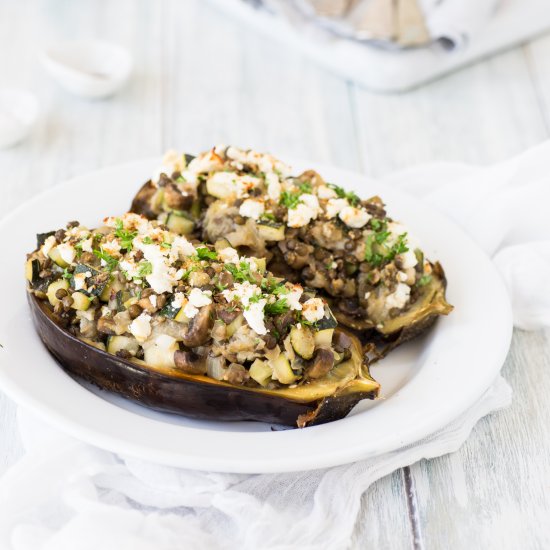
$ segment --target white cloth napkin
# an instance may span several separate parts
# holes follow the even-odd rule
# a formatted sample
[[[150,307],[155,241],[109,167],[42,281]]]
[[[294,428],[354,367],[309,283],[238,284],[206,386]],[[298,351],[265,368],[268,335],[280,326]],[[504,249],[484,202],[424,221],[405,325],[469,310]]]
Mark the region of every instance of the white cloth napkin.
[[[404,91],[457,69],[476,60],[525,41],[550,28],[550,11],[547,0],[421,0],[427,15],[426,24],[434,42],[427,47],[393,51],[381,48],[353,39],[353,31],[347,37],[340,24],[337,32],[328,32],[326,23],[304,15],[304,11],[296,7],[302,0],[209,0],[219,9],[236,16],[251,26],[255,31],[259,31],[296,49],[332,71],[375,91],[384,92]]]
[[[328,550],[348,548],[363,494],[374,481],[401,467],[458,450],[479,418],[510,404],[511,390],[501,377],[472,408],[448,426],[418,443],[366,461],[317,471],[266,475],[244,475],[195,472],[152,464],[103,451],[52,430],[20,410],[20,428],[27,454],[0,479],[0,548],[10,550],[169,550],[218,548]],[[448,213],[490,254],[503,276],[512,299],[516,326],[531,329],[550,324],[550,217],[546,212],[550,199],[550,177],[547,173],[550,156],[550,141],[507,162],[486,168],[441,163],[422,166],[386,178],[384,182],[420,196]]]

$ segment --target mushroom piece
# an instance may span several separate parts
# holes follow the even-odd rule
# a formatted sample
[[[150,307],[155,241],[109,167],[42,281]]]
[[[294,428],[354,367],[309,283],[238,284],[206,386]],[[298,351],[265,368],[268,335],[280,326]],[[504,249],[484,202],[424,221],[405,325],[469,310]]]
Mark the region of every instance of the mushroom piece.
[[[178,350],[174,352],[174,361],[177,368],[189,374],[206,374],[206,361],[204,356],[201,356],[191,351],[186,351]]]
[[[214,323],[214,308],[213,304],[209,304],[209,305],[202,307],[196,315],[192,319],[185,334],[181,337],[184,345],[191,348],[200,346],[206,343],[210,337],[210,332]]]
[[[334,364],[334,355],[332,351],[324,348],[320,348],[316,350],[307,372],[308,378],[316,379],[324,377],[332,368]]]

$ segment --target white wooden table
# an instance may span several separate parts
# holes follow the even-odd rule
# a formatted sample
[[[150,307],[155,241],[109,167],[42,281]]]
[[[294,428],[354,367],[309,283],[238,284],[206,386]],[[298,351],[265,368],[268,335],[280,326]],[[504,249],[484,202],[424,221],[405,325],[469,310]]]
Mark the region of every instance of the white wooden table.
[[[64,0],[5,0],[0,3],[0,84],[26,87],[39,95],[43,117],[31,138],[16,148],[0,152],[0,217],[36,193],[70,177],[100,167],[162,153],[168,146],[197,152],[221,141],[343,166],[376,177],[420,162],[446,160],[485,164],[503,159],[550,137],[550,35],[475,65],[406,95],[376,96],[326,72],[292,51],[219,14],[200,0],[81,0],[75,3]],[[516,331],[504,374],[516,392],[512,408],[480,422],[463,448],[453,455],[417,464],[378,481],[363,497],[363,505],[352,546],[358,548],[544,549],[550,547],[550,410],[550,332],[530,333]],[[107,102],[87,102],[64,94],[42,73],[36,59],[36,52],[52,38],[101,37],[122,43],[132,50],[136,63],[135,75],[128,88]],[[14,404],[0,394],[0,473],[23,453],[16,429]]]

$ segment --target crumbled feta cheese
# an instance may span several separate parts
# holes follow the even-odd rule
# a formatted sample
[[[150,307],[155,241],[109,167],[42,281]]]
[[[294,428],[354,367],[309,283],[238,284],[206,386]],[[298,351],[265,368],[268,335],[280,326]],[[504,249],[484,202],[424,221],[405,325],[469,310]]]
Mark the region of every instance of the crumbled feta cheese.
[[[403,269],[413,268],[417,265],[418,261],[415,254],[412,250],[408,250],[408,251],[398,255],[396,257],[399,261]]]
[[[103,251],[110,255],[114,255],[119,253],[121,249],[121,247],[120,243],[116,240],[111,240],[113,241],[106,241],[102,243],[101,247]]]
[[[302,310],[302,304],[300,303],[300,299],[303,293],[303,289],[300,285],[296,284],[291,291],[283,296],[285,298],[288,305],[292,310]]]
[[[279,202],[281,191],[281,186],[279,178],[275,173],[266,173],[267,192],[270,199],[275,202]]]
[[[218,252],[219,258],[225,263],[230,263],[239,264],[239,256],[236,250],[230,247],[226,247]]]
[[[56,244],[56,238],[52,235],[46,239],[41,249],[43,255],[47,257],[50,251]]]
[[[171,243],[170,253],[169,254],[172,261],[186,257],[192,256],[196,254],[196,249],[185,237],[181,236],[176,236]]]
[[[251,298],[261,292],[260,288],[258,286],[247,281],[241,283],[234,283],[233,289],[227,289],[222,292],[222,294],[228,302],[235,300],[239,300],[245,307],[249,305],[249,302]]]
[[[400,309],[404,307],[409,300],[410,296],[411,288],[407,285],[401,282],[397,284],[395,291],[391,294],[387,296],[386,301],[386,306],[388,310],[395,308]]]
[[[350,206],[346,206],[339,212],[338,216],[344,223],[350,227],[355,228],[361,228],[365,226],[372,216],[363,209]]]
[[[312,298],[303,303],[302,313],[306,320],[310,322],[314,322],[318,321],[324,317],[324,304],[322,299],[318,298]]]
[[[86,284],[87,272],[86,273],[82,272],[83,273],[78,273],[74,274],[73,279],[74,289],[75,291],[82,290],[86,290]]]
[[[267,333],[267,330],[264,323],[264,308],[266,304],[266,299],[261,299],[257,302],[250,303],[245,309],[243,313],[244,317],[251,329],[255,331],[258,335],[263,335]]]
[[[370,292],[366,292],[364,295],[364,299],[367,300],[369,299],[367,298],[369,298],[371,294]]]
[[[151,333],[151,316],[144,312],[136,318],[130,323],[129,328],[130,333],[140,342],[144,342],[148,338]]]
[[[57,246],[57,250],[58,250],[60,255],[64,262],[68,264],[72,264],[74,260],[75,256],[75,250],[70,244],[66,243],[62,243]]]
[[[207,173],[215,170],[219,170],[223,168],[223,162],[220,156],[213,150],[200,154],[191,161],[188,166],[188,171],[196,173]]]
[[[155,244],[145,244],[141,241],[135,239],[134,243],[135,247],[143,252],[145,259],[151,263],[152,269],[152,273],[146,276],[147,281],[151,287],[157,294],[161,294],[165,292],[170,292],[177,281],[176,274],[176,270],[168,265],[166,256],[167,250]]]
[[[173,150],[168,150],[163,158],[162,165],[155,173],[151,179],[152,182],[156,184],[160,178],[160,175],[163,173],[170,177],[174,172],[182,172],[186,165],[185,159],[184,155],[177,152]]]
[[[408,277],[407,273],[403,272],[404,271],[399,271],[397,274],[397,279],[402,282],[403,282],[407,281]]]
[[[189,302],[194,306],[198,308],[208,305],[212,303],[211,294],[212,296],[212,291],[203,291],[198,288],[193,288],[190,293],[188,298]]]
[[[255,220],[258,220],[265,210],[265,206],[263,201],[256,199],[245,199],[239,209],[239,213],[241,216],[251,218]]]
[[[137,264],[128,260],[123,259],[119,263],[119,268],[124,272],[125,272],[128,280],[139,277],[139,268]]]
[[[186,302],[185,306],[183,307],[183,311],[186,317],[190,319],[194,318],[198,312],[199,310],[197,307],[193,306],[190,302]]]
[[[326,205],[326,215],[328,218],[332,218],[339,214],[342,209],[349,206],[348,200],[341,198],[337,199],[329,199]]]
[[[316,196],[311,194],[302,194],[300,197],[300,201],[295,208],[288,209],[288,216],[287,225],[290,227],[303,227],[318,217],[320,209],[318,200]]]
[[[182,292],[178,292],[174,294],[173,299],[170,305],[174,308],[177,309],[181,308],[185,300],[185,296]]]
[[[155,295],[150,295],[149,298],[149,300],[151,304],[155,309],[157,305],[157,296]]]
[[[219,198],[228,198],[237,194],[237,174],[233,172],[221,171],[223,172],[216,172],[208,178],[207,185],[209,192]]]
[[[83,252],[93,253],[93,249],[92,244],[93,244],[92,239],[91,237],[80,242],[80,246]]]
[[[332,189],[329,187],[325,185],[319,185],[316,190],[318,197],[322,199],[329,199],[336,198],[337,196],[336,192]]]

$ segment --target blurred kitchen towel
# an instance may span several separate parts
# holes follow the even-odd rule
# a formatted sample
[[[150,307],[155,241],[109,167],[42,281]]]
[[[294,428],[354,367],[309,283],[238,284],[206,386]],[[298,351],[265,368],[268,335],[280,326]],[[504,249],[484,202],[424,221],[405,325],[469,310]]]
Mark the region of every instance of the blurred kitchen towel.
[[[339,74],[374,90],[388,92],[406,90],[458,68],[477,59],[522,42],[550,28],[550,7],[547,0],[209,0],[221,9],[231,12],[250,23],[255,28],[300,50]]]

